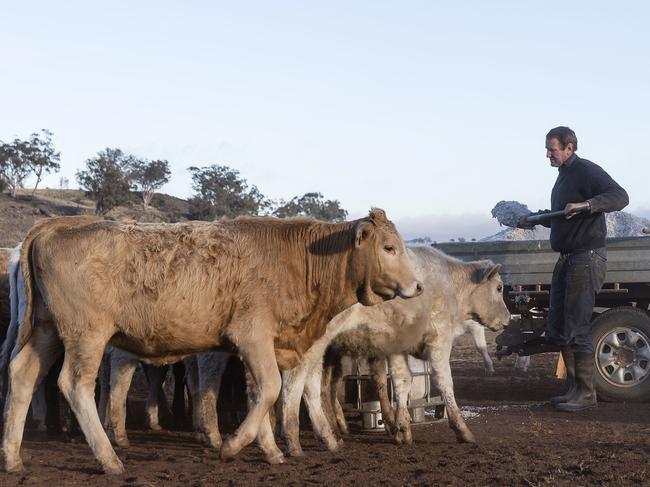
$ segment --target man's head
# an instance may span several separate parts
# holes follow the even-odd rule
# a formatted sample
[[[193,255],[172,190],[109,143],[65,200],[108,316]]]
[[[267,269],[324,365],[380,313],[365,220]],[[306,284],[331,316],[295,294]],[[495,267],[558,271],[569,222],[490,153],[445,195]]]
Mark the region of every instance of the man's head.
[[[577,138],[574,131],[568,127],[560,126],[550,130],[546,136],[546,157],[550,160],[552,167],[561,167],[577,150]]]

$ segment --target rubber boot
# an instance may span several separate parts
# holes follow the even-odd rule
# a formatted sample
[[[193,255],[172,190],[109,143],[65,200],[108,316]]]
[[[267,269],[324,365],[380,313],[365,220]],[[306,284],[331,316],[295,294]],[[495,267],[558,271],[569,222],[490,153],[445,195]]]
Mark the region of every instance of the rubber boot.
[[[567,376],[566,380],[567,380],[568,389],[566,393],[562,395],[553,397],[550,400],[550,404],[554,406],[558,404],[568,402],[573,399],[576,394],[577,390],[575,378],[575,366],[574,355],[570,348],[566,347],[562,349],[561,354],[565,365]]]
[[[577,412],[598,406],[594,384],[594,376],[595,370],[594,357],[594,353],[574,352],[575,370],[576,392],[575,397],[567,402],[560,403],[555,406],[557,410],[567,412]]]

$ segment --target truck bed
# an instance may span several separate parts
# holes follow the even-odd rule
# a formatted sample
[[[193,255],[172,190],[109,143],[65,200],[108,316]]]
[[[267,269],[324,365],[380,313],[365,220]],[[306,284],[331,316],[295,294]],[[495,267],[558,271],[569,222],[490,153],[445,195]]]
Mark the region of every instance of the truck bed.
[[[465,261],[487,259],[502,265],[501,274],[505,284],[512,287],[519,286],[550,285],[553,269],[558,258],[558,253],[552,250],[548,240],[528,240],[522,241],[454,242],[433,244],[435,247],[450,255]],[[606,245],[608,254],[606,284],[626,283],[635,284],[650,284],[650,236],[609,238]]]

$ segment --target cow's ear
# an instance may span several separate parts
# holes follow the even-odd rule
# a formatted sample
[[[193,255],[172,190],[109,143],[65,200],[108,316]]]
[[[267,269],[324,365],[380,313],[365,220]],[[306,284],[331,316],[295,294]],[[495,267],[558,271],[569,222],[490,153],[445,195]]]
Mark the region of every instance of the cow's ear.
[[[481,283],[487,282],[491,279],[496,276],[499,271],[501,267],[501,264],[494,264],[490,261],[487,266],[482,269],[481,274],[479,281]]]
[[[374,230],[374,225],[367,221],[362,221],[357,224],[355,230],[355,247],[360,247],[363,242],[368,239]]]
[[[377,208],[373,207],[369,213],[369,217],[372,222],[376,224],[383,224],[388,222],[385,211],[379,208]]]

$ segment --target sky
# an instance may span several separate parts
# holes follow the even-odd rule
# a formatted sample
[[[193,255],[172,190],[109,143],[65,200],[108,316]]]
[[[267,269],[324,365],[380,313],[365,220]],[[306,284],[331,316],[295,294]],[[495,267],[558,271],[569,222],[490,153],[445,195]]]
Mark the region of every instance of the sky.
[[[650,61],[650,1],[540,1],[415,1],[241,2],[189,1],[33,2],[0,3],[0,140],[8,141],[45,128],[54,132],[54,144],[61,153],[61,173],[48,178],[43,186],[56,187],[62,175],[76,188],[75,172],[104,147],[118,148],[145,159],[168,159],[173,178],[161,191],[184,198],[192,194],[189,166],[228,165],[268,197],[288,199],[314,190],[339,201],[353,219],[364,216],[372,206],[383,207],[405,237],[427,236],[440,241],[458,237],[479,238],[500,230],[489,212],[499,200],[519,200],[533,210],[549,207],[550,192],[557,173],[545,157],[545,135],[552,126],[568,125],[578,133],[578,154],[604,167],[630,194],[629,212],[650,218]]]

